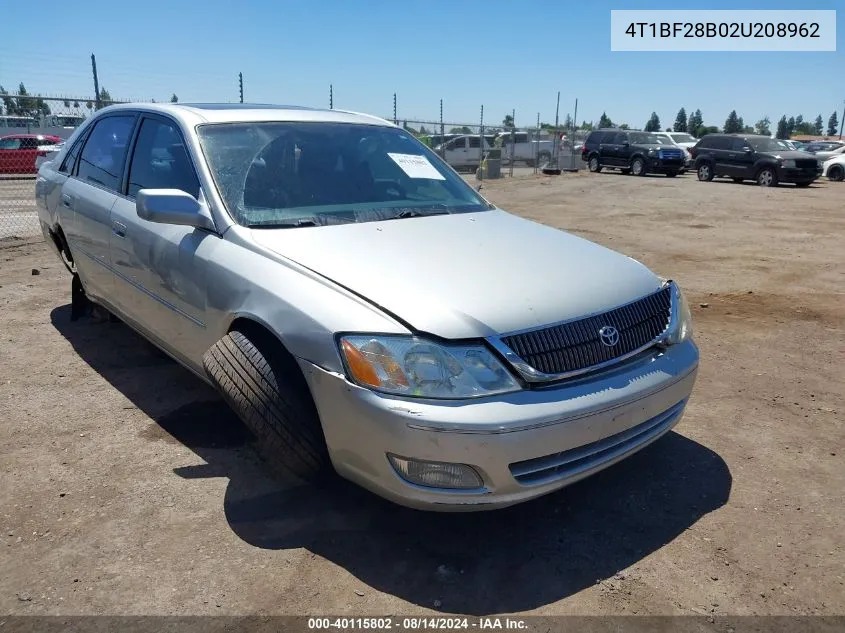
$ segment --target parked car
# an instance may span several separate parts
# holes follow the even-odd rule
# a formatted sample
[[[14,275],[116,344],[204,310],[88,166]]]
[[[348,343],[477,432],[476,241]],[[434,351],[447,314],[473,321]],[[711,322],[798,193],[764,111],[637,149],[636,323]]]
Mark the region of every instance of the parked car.
[[[75,132],[57,158],[41,167],[35,191],[41,230],[72,273],[76,307],[90,300],[110,311],[216,389],[283,467],[307,479],[330,469],[397,503],[433,510],[478,510],[505,506],[546,494],[613,464],[658,439],[679,421],[692,391],[699,362],[687,305],[677,284],[660,278],[637,261],[570,234],[510,214],[489,203],[434,153],[405,131],[377,117],[345,112],[244,105],[120,104],[99,110]]]
[[[0,137],[0,173],[11,174],[31,174],[36,173],[36,162],[39,156],[44,156],[55,149],[55,147],[63,141],[60,137],[30,134],[14,134]]]
[[[486,137],[482,138],[478,135],[461,135],[437,147],[436,149],[449,165],[456,169],[475,169],[480,166],[482,158],[482,151],[486,152],[492,148],[492,143]]]
[[[680,173],[684,173],[688,169],[692,167],[692,158],[687,148],[678,144],[677,142],[673,140],[672,136],[668,133],[662,132],[664,133],[655,133],[660,143],[667,145],[673,145],[679,147],[683,151],[684,157],[684,166]]]
[[[659,134],[663,134],[669,137],[673,143],[681,147],[688,149],[694,146],[698,141],[698,139],[691,135],[685,132],[663,132]]]
[[[844,144],[832,149],[816,151],[814,154],[815,157],[822,162],[839,155],[845,154],[845,144]]]
[[[822,174],[820,161],[806,153],[791,150],[781,141],[767,136],[727,134],[708,134],[702,138],[692,150],[699,181],[711,181],[715,177],[730,177],[736,182],[747,180],[755,180],[759,186],[775,186],[780,182],[793,183],[800,187],[807,187]]]
[[[800,149],[804,151],[815,154],[819,152],[828,152],[842,147],[845,143],[837,141],[818,141],[814,142],[810,142]]]
[[[650,173],[661,173],[673,178],[684,169],[684,152],[676,145],[663,143],[655,133],[617,129],[602,129],[589,133],[582,148],[581,156],[591,172],[599,172],[605,167],[620,169],[624,173],[631,173],[638,176],[643,176]]]
[[[822,170],[822,176],[826,176],[830,180],[840,182],[845,178],[845,153],[844,153],[827,160],[823,163]]]
[[[538,139],[528,132],[517,132],[512,133],[508,132],[502,132],[497,135],[503,151],[503,159],[507,162],[514,160],[518,162],[524,162],[530,166],[537,164],[541,165],[550,161],[556,146],[564,146],[561,142],[556,143],[550,138]]]

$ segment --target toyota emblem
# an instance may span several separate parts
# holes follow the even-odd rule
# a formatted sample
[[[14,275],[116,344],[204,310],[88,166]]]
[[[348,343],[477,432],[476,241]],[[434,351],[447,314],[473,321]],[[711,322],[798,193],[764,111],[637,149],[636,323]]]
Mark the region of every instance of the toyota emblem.
[[[608,347],[614,347],[619,341],[620,336],[618,330],[612,326],[604,326],[599,330],[599,334],[602,344]]]

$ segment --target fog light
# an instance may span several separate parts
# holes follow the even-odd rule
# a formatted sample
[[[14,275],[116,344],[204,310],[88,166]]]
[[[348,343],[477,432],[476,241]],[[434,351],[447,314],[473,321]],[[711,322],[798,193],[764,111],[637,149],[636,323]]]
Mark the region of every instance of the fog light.
[[[399,475],[408,482],[419,485],[438,488],[457,489],[475,489],[483,487],[483,483],[479,475],[470,465],[461,464],[423,461],[400,457],[395,455],[388,454],[388,458]]]

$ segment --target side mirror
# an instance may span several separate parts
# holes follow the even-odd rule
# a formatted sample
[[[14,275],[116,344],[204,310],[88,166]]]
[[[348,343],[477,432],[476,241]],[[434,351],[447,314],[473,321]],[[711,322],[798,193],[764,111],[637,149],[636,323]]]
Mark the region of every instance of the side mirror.
[[[136,196],[136,212],[139,217],[148,221],[165,224],[188,226],[210,230],[215,230],[214,222],[206,206],[191,195],[183,191],[175,189],[141,189]]]
[[[746,146],[746,147],[743,148],[743,151],[746,153],[750,153],[753,151],[751,147]]]

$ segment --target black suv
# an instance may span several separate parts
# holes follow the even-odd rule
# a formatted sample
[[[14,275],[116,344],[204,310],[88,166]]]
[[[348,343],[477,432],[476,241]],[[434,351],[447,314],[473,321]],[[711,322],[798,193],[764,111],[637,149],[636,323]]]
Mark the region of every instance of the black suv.
[[[617,129],[600,129],[590,133],[584,143],[581,154],[590,171],[599,172],[605,167],[620,169],[624,173],[631,173],[638,176],[643,176],[649,173],[662,173],[672,178],[684,169],[685,158],[683,150],[679,146],[663,144],[655,133]]]
[[[806,152],[790,150],[787,145],[777,140],[766,136],[729,134],[707,134],[690,151],[694,159],[699,181],[709,181],[718,176],[730,177],[736,182],[747,180],[755,180],[759,186],[775,186],[780,182],[794,183],[800,187],[806,187],[820,176],[822,171],[821,163]]]

